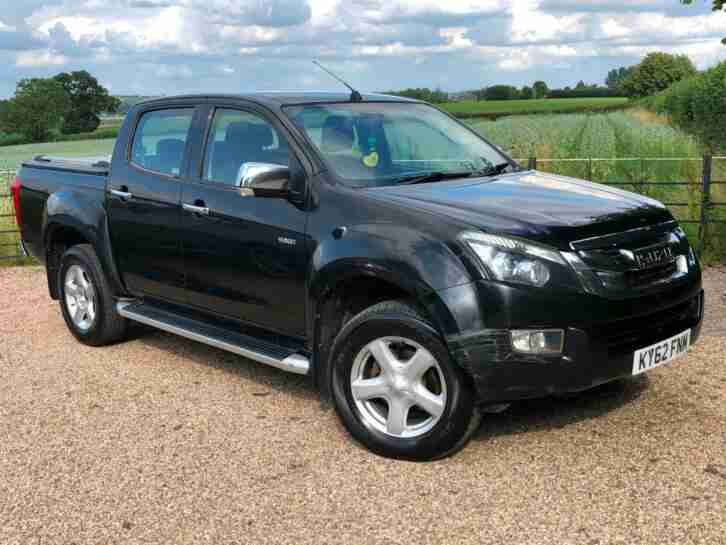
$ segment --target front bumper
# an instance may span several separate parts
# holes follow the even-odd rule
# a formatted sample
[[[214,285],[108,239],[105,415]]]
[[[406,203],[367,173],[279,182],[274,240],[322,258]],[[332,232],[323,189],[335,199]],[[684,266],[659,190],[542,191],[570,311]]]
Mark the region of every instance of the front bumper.
[[[487,328],[447,338],[452,355],[473,379],[479,403],[505,402],[584,390],[632,374],[633,352],[691,328],[691,344],[698,339],[702,322],[704,298],[699,275],[697,279],[670,288],[658,294],[631,300],[615,301],[582,294],[564,296],[548,294],[483,281],[478,284],[479,300],[488,307]],[[527,356],[512,351],[509,329],[561,328],[565,330],[565,341],[562,356]]]

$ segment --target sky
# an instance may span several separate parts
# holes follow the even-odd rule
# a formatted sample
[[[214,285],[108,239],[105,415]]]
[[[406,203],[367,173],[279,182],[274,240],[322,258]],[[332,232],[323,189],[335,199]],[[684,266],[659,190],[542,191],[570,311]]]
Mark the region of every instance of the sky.
[[[601,84],[610,68],[635,64],[647,52],[656,50],[688,54],[700,69],[726,59],[726,47],[719,42],[726,34],[726,12],[711,13],[709,0],[696,0],[693,6],[682,6],[678,0],[182,0],[7,0],[0,19],[0,97],[12,96],[18,79],[49,76],[65,71],[86,69],[114,93],[149,95],[203,92],[235,92],[284,89],[337,90],[341,87],[310,62],[315,58],[365,92],[426,86],[453,92],[503,83],[521,86],[542,79],[551,87],[574,86],[579,80]]]

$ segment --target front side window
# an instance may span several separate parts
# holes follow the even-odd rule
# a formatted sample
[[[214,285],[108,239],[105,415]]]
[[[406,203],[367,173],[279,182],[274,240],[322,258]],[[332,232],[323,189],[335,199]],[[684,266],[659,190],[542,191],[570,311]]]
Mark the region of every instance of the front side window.
[[[176,109],[152,111],[143,114],[140,119],[134,136],[131,161],[145,169],[168,175],[177,176],[181,174],[186,144],[193,119],[193,109]]]
[[[290,161],[290,152],[286,141],[268,121],[258,115],[238,110],[218,109],[215,113],[212,125],[209,133],[206,147],[203,178],[208,181],[233,185],[239,185],[242,166],[248,163],[262,163],[279,165],[289,167]]]
[[[460,174],[464,176],[509,166],[507,159],[479,136],[434,108],[424,104],[398,102],[378,103],[314,104],[284,108],[286,113],[307,136],[339,178],[350,185],[368,187],[394,184],[401,180],[407,180],[414,176],[442,172],[444,176]]]

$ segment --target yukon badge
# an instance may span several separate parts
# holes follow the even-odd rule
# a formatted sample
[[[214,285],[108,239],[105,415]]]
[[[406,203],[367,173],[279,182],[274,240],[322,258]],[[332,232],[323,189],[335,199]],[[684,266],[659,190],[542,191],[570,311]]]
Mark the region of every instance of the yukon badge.
[[[277,237],[278,244],[279,243],[285,245],[291,246],[295,246],[297,242],[295,239],[279,236],[281,237]]]

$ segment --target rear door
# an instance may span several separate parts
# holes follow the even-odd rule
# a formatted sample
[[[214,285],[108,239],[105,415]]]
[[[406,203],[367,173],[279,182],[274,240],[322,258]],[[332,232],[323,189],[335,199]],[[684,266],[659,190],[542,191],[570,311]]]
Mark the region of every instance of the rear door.
[[[294,178],[305,184],[304,172],[296,154],[290,146],[284,129],[272,115],[254,109],[237,106],[210,105],[207,115],[208,125],[206,141],[194,163],[196,172],[182,188],[182,206],[183,244],[188,302],[196,308],[242,321],[292,336],[305,336],[305,300],[306,272],[310,255],[305,235],[306,217],[305,207],[286,199],[257,197],[239,189],[236,184],[241,165],[251,162],[279,164],[290,168]]]
[[[193,102],[183,101],[178,103],[153,107],[138,112],[134,125],[130,130],[130,139],[121,159],[115,156],[107,188],[108,208],[112,245],[121,274],[128,290],[136,296],[149,296],[180,303],[185,299],[185,278],[180,240],[181,218],[181,182],[187,176],[193,128],[199,112],[199,105]]]

